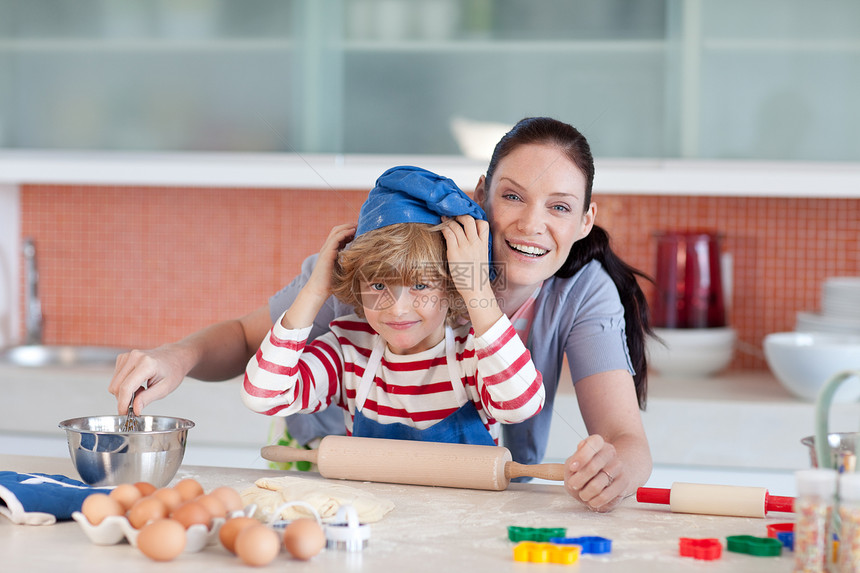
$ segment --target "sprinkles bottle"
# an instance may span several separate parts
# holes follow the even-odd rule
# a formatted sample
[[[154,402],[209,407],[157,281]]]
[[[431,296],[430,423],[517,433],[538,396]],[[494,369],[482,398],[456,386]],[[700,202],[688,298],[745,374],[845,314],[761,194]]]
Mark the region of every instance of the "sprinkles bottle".
[[[816,469],[796,471],[797,496],[794,503],[796,517],[794,543],[795,563],[793,571],[797,573],[822,573],[830,570],[832,550],[830,545],[832,537],[831,525],[833,506],[837,481],[837,473],[834,469]]]
[[[841,526],[838,565],[838,572],[843,573],[860,573],[860,474],[850,473],[842,473],[839,478],[839,494],[840,498],[839,513],[841,520]]]

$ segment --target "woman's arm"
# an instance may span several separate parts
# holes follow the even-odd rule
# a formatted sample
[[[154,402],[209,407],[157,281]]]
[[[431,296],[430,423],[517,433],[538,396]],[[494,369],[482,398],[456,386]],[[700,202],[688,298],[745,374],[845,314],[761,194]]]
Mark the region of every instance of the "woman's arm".
[[[119,356],[108,389],[117,398],[117,412],[125,415],[131,397],[138,388],[145,386],[145,390],[135,397],[134,412],[140,414],[145,406],[172,393],[187,376],[207,381],[218,381],[231,379],[243,373],[249,361],[272,326],[272,320],[269,305],[263,305],[246,316],[216,323],[176,341],[148,350],[133,350]],[[302,273],[286,288],[278,294],[278,302],[284,306],[294,301],[305,285],[311,281],[318,261],[313,257],[303,263]],[[321,324],[326,326],[334,317],[334,307],[325,306],[325,316],[317,319],[316,335],[323,331]],[[355,225],[341,225],[343,229]]]
[[[632,376],[625,370],[615,370],[588,376],[578,381],[575,386],[578,404],[589,436],[579,444],[575,453],[565,461],[565,487],[571,495],[587,504],[591,508],[598,511],[609,511],[648,480],[652,467],[650,450],[643,426],[634,388]]]
[[[166,396],[177,388],[187,375],[203,380],[225,380],[240,375],[272,324],[268,307],[264,305],[253,312],[241,318],[216,323],[173,343],[166,344],[150,350],[133,350],[118,357],[114,373],[107,389],[117,397],[118,413],[125,414],[131,397],[138,388],[145,385],[146,389],[135,397],[134,412],[140,414],[146,405]]]

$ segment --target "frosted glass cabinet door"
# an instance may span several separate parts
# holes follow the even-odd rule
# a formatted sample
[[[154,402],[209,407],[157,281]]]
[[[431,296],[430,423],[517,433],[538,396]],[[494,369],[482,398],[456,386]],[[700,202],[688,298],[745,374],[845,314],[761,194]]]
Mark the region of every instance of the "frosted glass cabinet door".
[[[485,46],[481,48],[468,47],[457,53],[399,53],[372,51],[349,54],[346,61],[344,151],[348,153],[391,153],[395,142],[399,153],[457,154],[461,152],[451,128],[455,118],[512,124],[524,116],[547,115],[563,119],[579,127],[587,135],[597,154],[633,157],[663,156],[664,116],[664,58],[662,52],[610,53],[597,58],[583,58],[564,50],[547,50],[537,58],[534,50],[521,53]],[[379,86],[387,83],[389,87],[380,92]]]
[[[553,115],[579,125],[591,137],[597,151],[604,155],[657,156],[664,154],[664,0],[623,1],[545,0],[537,4],[526,0],[77,0],[74,11],[58,0],[0,0],[0,143],[3,147],[76,149],[279,151],[354,153],[460,154],[451,129],[453,118],[511,124],[527,114]]]
[[[701,15],[701,59],[700,116],[694,120],[700,122],[698,143],[690,155],[721,159],[747,158],[766,159],[860,161],[860,112],[860,4],[854,0],[836,0],[814,4],[803,0],[724,0],[719,2],[703,1]]]
[[[15,93],[6,145],[25,148],[149,150],[260,150],[283,149],[289,141],[287,115],[289,110],[290,94],[286,70],[289,59],[280,53],[258,53],[250,66],[243,55],[229,52],[193,52],[179,54],[170,50],[129,53],[98,49],[76,57],[63,53],[29,52],[18,56],[13,67],[17,84],[26,86],[25,93]]]
[[[451,127],[455,118],[510,126],[526,115],[547,115],[557,117],[581,127],[601,155],[649,157],[665,155],[666,21],[664,0],[647,0],[638,2],[566,0],[544,1],[509,0],[451,2],[447,0],[362,0],[348,3],[344,69],[344,152],[390,153],[394,149],[408,153],[459,154],[462,150]],[[423,28],[428,6],[446,17],[432,32]]]
[[[256,151],[289,149],[293,144],[289,115],[292,104],[292,36],[291,2],[278,0],[76,0],[72,2],[53,0],[0,0],[0,146],[18,148],[149,150],[219,150]]]
[[[377,0],[0,0],[0,148],[407,154],[462,154],[470,147],[453,123],[471,126],[471,139],[484,128],[493,133],[529,115],[551,115],[573,124],[585,133],[598,157],[832,160],[860,162],[860,113],[860,1],[842,0],[813,3],[804,0]]]

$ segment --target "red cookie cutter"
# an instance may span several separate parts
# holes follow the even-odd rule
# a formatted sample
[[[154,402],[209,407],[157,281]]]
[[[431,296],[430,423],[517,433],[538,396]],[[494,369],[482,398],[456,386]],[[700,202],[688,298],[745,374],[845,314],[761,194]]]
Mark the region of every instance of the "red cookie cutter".
[[[768,524],[766,528],[767,530],[768,537],[774,538],[778,538],[778,534],[781,532],[794,532],[794,523],[790,522],[785,523],[778,523]]]
[[[722,546],[719,540],[714,538],[695,539],[691,538],[680,538],[679,545],[680,555],[683,557],[692,557],[696,559],[709,561],[721,558]]]

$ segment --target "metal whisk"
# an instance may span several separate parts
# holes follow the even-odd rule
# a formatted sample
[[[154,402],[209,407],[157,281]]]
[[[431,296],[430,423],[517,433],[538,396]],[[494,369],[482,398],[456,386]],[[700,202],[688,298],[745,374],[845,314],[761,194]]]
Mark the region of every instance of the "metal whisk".
[[[127,415],[119,428],[121,432],[136,432],[140,431],[140,422],[136,415],[134,414],[133,407],[134,400],[137,395],[142,389],[142,387],[137,389],[133,394],[128,407]]]

